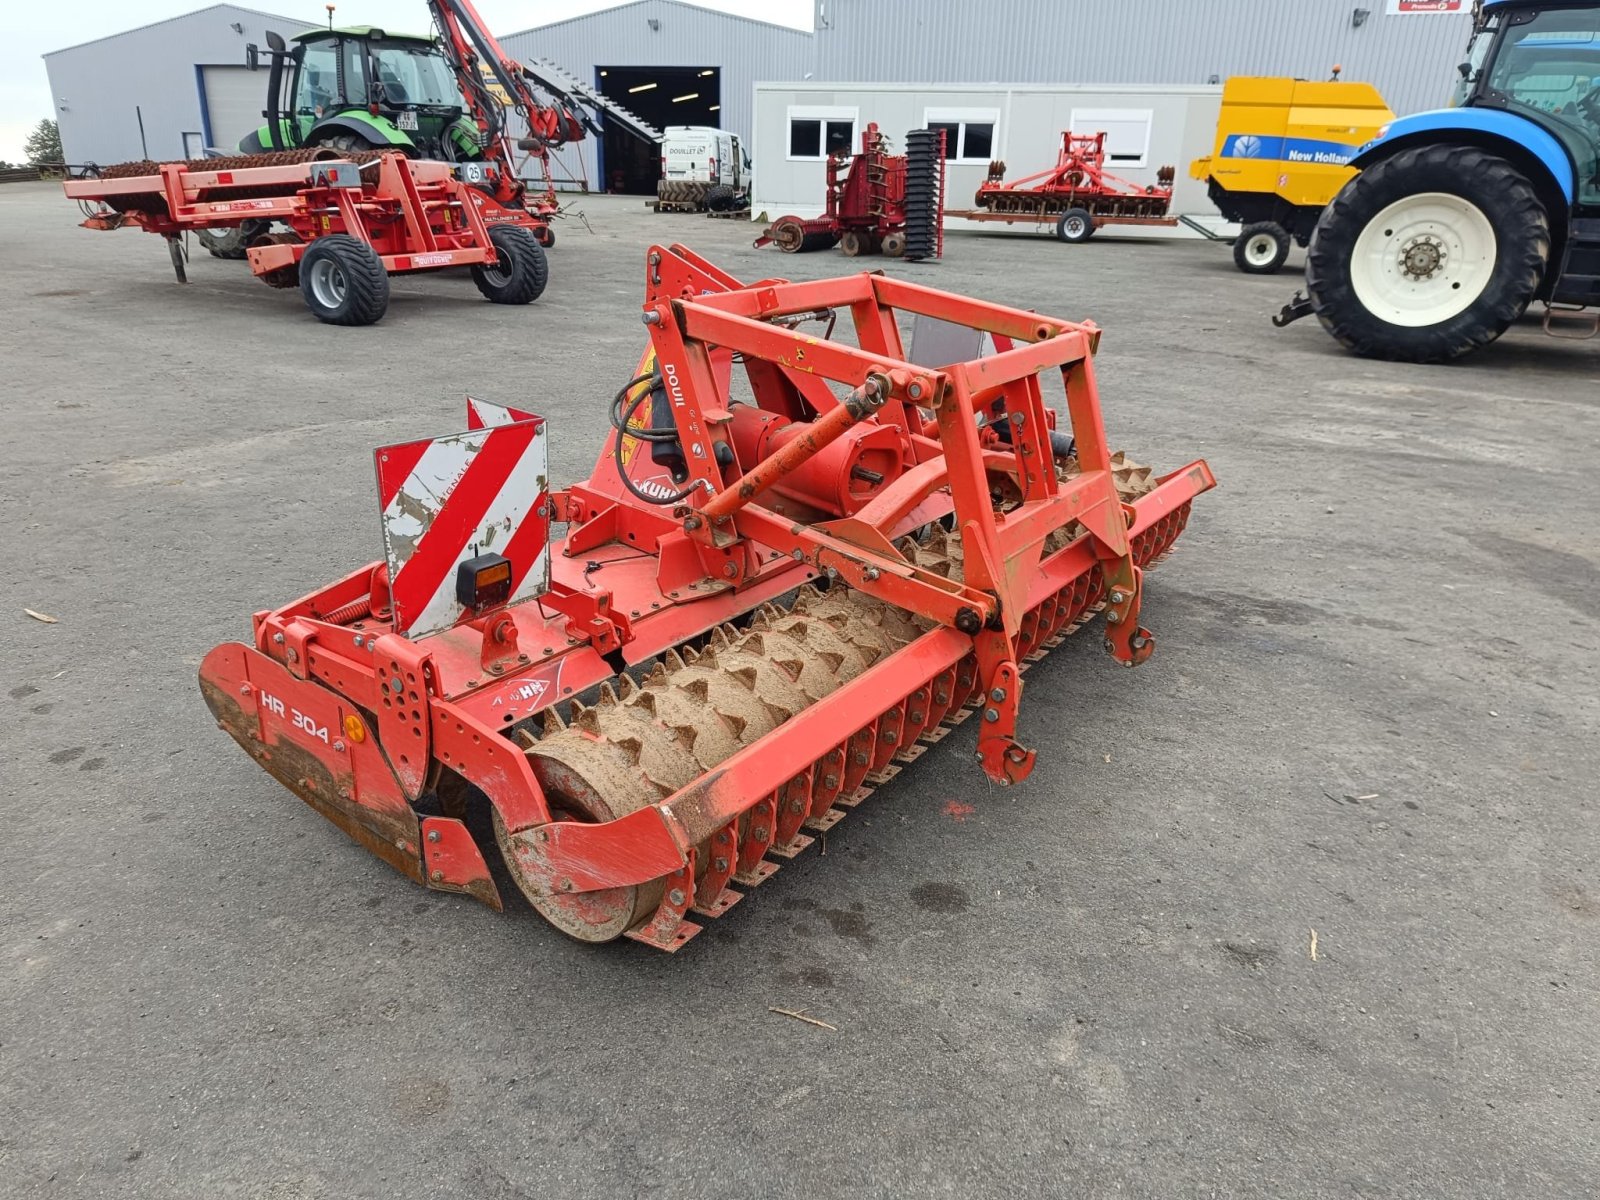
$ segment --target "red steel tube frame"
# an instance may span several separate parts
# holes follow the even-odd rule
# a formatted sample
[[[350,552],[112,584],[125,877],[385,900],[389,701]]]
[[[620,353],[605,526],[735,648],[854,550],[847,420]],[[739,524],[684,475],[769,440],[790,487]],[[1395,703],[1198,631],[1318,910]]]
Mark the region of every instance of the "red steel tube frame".
[[[773,791],[774,783],[795,775],[816,758],[818,745],[835,745],[882,710],[885,691],[901,694],[951,667],[974,650],[974,639],[950,628],[934,630],[879,663],[829,696],[828,703],[811,706],[669,798],[607,824],[560,822],[550,825],[540,854],[550,872],[571,880],[575,892],[638,884],[670,874],[684,865],[689,850]],[[1215,485],[1215,478],[1202,460],[1164,477],[1155,490],[1136,501],[1129,536],[1136,536]],[[1095,567],[1097,558],[1087,538],[1080,538],[1042,562],[1027,597],[1036,604]]]

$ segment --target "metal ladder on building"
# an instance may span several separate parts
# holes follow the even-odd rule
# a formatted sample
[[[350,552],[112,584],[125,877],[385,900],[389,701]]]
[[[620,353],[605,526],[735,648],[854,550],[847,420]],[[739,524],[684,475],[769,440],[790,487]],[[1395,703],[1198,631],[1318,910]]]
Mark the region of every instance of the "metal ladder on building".
[[[596,91],[548,59],[540,59],[533,63],[524,63],[524,68],[541,88],[559,98],[576,102],[607,115],[624,128],[645,142],[658,143],[662,140],[662,132],[615,101]]]

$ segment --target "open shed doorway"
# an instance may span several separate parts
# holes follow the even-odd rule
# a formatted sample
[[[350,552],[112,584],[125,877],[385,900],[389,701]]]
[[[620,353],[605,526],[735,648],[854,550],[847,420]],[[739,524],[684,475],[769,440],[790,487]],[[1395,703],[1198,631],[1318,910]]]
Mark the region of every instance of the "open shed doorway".
[[[660,130],[672,125],[721,127],[721,67],[696,67],[603,66],[598,68],[597,90]],[[651,146],[606,119],[602,151],[602,186],[606,191],[654,196],[661,176],[661,147]]]

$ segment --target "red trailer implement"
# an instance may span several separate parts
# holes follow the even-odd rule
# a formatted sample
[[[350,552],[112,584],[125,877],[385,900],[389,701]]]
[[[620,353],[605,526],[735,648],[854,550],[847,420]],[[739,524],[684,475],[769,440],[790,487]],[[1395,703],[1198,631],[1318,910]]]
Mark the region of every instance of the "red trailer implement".
[[[1059,240],[1076,243],[1089,239],[1097,227],[1110,224],[1175,226],[1178,218],[1168,215],[1175,169],[1163,166],[1158,172],[1158,184],[1141,187],[1105,171],[1105,134],[1075,135],[1069,131],[1062,133],[1062,148],[1053,168],[1005,184],[1006,163],[991,161],[987,179],[975,195],[974,210],[946,210],[945,217],[976,221],[1031,222],[1041,225],[1053,223]]]
[[[839,246],[846,256],[882,253],[891,257],[936,258],[943,254],[943,224],[940,215],[944,185],[943,131],[915,129],[908,134],[906,155],[888,154],[888,141],[872,123],[863,131],[861,152],[853,156],[829,155],[826,166],[825,214],[816,218],[785,216],[772,223],[753,244],[758,248],[770,243],[787,253],[806,252]]]
[[[200,688],[220,727],[284,785],[398,870],[426,886],[502,903],[468,819],[481,804],[512,878],[537,910],[566,934],[593,943],[624,935],[672,951],[700,929],[688,916],[716,917],[836,822],[897,769],[972,715],[981,769],[999,785],[1025,780],[1035,759],[1015,733],[1026,667],[1103,610],[1105,650],[1128,667],[1147,659],[1155,643],[1139,619],[1145,569],[1168,551],[1213,475],[1201,460],[1158,479],[1109,451],[1092,366],[1099,329],[866,273],[818,282],[741,284],[680,246],[648,250],[644,320],[650,340],[636,373],[610,401],[613,430],[589,480],[556,490],[546,478],[543,421],[528,413],[469,400],[468,432],[379,449],[376,459],[385,558],[254,620],[251,642],[217,646],[200,665]],[[914,313],[989,333],[994,353],[934,368],[907,362],[897,317]],[[836,316],[853,324],[851,345],[803,327]],[[1063,396],[1071,440],[1045,401],[1045,386]]]
[[[481,293],[496,303],[526,304],[542,293],[548,276],[544,252],[532,232],[515,223],[485,220],[499,211],[492,198],[458,178],[457,171],[495,172],[494,165],[409,160],[399,153],[344,155],[324,149],[175,163],[137,162],[105,169],[95,178],[71,179],[64,184],[66,194],[86,207],[85,227],[106,230],[132,225],[166,237],[179,282],[186,281],[182,235],[187,231],[240,225],[243,221],[284,224],[289,231],[258,236],[246,252],[252,271],[271,287],[300,287],[307,306],[320,321],[344,325],[367,325],[381,319],[388,304],[388,275],[469,265]]]

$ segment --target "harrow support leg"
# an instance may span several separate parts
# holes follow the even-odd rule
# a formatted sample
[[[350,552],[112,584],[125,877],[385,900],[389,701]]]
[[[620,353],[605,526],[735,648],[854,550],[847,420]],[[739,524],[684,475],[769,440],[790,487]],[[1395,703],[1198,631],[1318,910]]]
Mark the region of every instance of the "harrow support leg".
[[[696,898],[695,874],[696,868],[696,850],[689,848],[684,865],[667,877],[661,902],[654,916],[642,926],[625,932],[626,937],[672,952],[676,951],[701,930],[701,926],[683,919]]]
[[[1138,622],[1142,597],[1143,570],[1132,563],[1130,557],[1103,563],[1106,582],[1106,630],[1105,649],[1119,663],[1130,668],[1144,662],[1154,652],[1155,636]]]
[[[1031,774],[1037,754],[1014,740],[1022,690],[1022,679],[1010,641],[1000,631],[985,631],[975,639],[983,688],[980,705],[982,717],[978,742],[978,757],[985,772],[992,781],[1004,785],[1021,782]]]
[[[176,234],[167,234],[166,239],[169,251],[169,255],[175,274],[178,283],[187,284],[185,248],[181,236]]]

